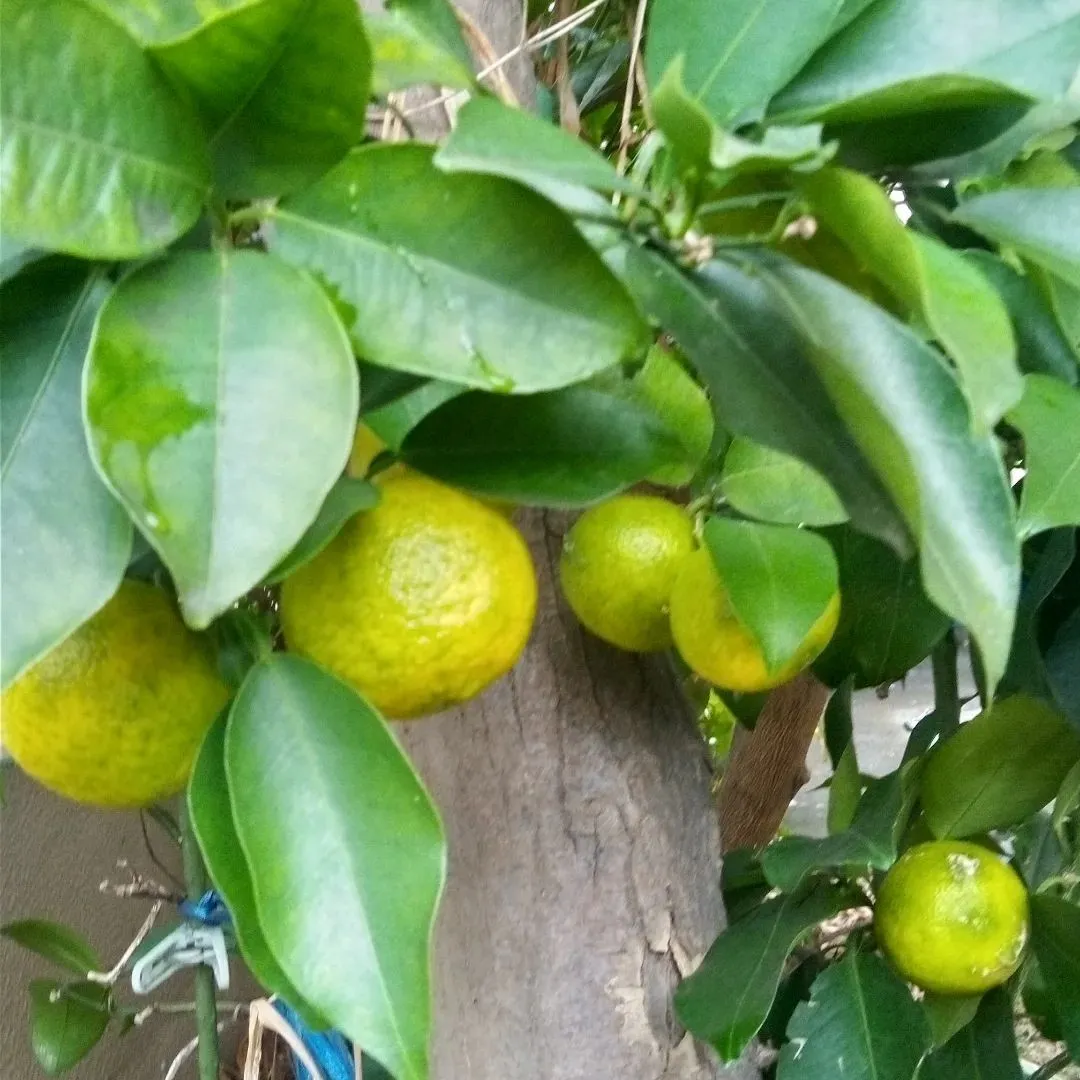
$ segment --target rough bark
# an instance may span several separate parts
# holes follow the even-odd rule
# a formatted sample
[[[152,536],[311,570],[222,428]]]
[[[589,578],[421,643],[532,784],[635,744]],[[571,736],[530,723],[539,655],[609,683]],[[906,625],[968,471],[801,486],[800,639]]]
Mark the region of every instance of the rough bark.
[[[808,671],[770,693],[753,730],[737,729],[726,765],[718,799],[724,851],[762,846],[775,836],[791,800],[808,778],[805,764],[809,747],[829,695],[828,689]]]
[[[727,1073],[678,1026],[670,1002],[677,980],[696,965],[722,925],[719,833],[704,745],[666,663],[613,650],[583,632],[557,594],[554,581],[561,542],[562,516],[531,513],[524,523],[537,566],[541,597],[536,627],[522,660],[509,677],[464,709],[401,726],[402,737],[445,816],[450,846],[450,878],[436,934],[434,1080],[706,1080],[757,1075],[743,1066]]]

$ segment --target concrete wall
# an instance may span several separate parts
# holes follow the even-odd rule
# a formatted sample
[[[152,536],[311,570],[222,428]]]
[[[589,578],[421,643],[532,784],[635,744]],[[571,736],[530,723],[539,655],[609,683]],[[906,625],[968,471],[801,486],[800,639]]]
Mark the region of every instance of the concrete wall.
[[[102,879],[127,880],[116,864],[121,857],[146,876],[161,878],[145,851],[137,814],[89,810],[46,792],[8,764],[3,769],[5,802],[0,812],[0,922],[29,917],[44,917],[67,923],[85,934],[109,966],[117,960],[149,911],[150,901],[103,895],[98,889]],[[193,1019],[187,1016],[160,1016],[120,1039],[111,1030],[83,1064],[67,1074],[73,1080],[158,1080],[178,1050],[194,1035]],[[8,941],[0,942],[0,1074],[4,1080],[39,1080],[44,1075],[35,1064],[30,1051],[27,984],[31,978],[52,975],[56,970]],[[253,996],[251,985],[234,961],[234,987],[224,996],[246,1000]],[[181,973],[170,983],[168,997],[190,1000],[190,979]],[[155,849],[165,856],[172,845],[154,832]],[[191,1080],[195,1074],[194,1063],[186,1065],[180,1080]],[[119,991],[127,1001],[134,1000],[128,984],[122,980]],[[226,1045],[230,1055],[235,1053],[235,1032]],[[170,863],[179,878],[179,867],[174,850]]]

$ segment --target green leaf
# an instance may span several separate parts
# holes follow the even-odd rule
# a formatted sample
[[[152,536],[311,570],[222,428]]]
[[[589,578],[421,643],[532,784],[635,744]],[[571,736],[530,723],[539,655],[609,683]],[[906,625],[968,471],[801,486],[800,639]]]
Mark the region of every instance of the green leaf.
[[[956,1080],[961,1077],[969,1077],[975,1080],[1022,1080],[1024,1075],[1019,1060],[1014,1032],[1011,998],[1003,989],[995,989],[983,997],[973,1022],[964,1027],[945,1044],[931,1053],[918,1072],[919,1080]]]
[[[1055,800],[1051,819],[1053,828],[1063,848],[1067,849],[1070,845],[1070,824],[1080,811],[1080,760],[1070,770],[1063,780]]]
[[[638,192],[637,186],[619,175],[609,161],[583,142],[562,129],[520,109],[510,107],[491,97],[480,96],[472,99],[457,114],[455,126],[448,140],[433,158],[435,166],[448,173],[471,172],[501,176],[531,186],[534,180],[586,187],[606,192],[619,191]]]
[[[836,561],[829,543],[815,533],[788,527],[767,525],[713,516],[708,519],[704,528],[704,541],[722,580],[736,617],[761,646],[768,671],[776,671],[790,662],[836,595],[838,582]]]
[[[1017,695],[994,704],[934,749],[922,775],[921,800],[928,824],[936,837],[963,837],[1018,823],[1047,804],[1057,793],[1066,774],[1080,757],[1080,735],[1057,713],[1038,699]]]
[[[672,353],[658,344],[650,349],[641,368],[627,379],[619,368],[601,373],[589,384],[596,388],[639,403],[649,409],[676,438],[685,451],[685,461],[655,469],[644,478],[649,482],[660,485],[678,487],[689,483],[710,450],[715,426],[708,396]]]
[[[720,125],[734,126],[760,117],[769,98],[793,76],[829,32],[837,13],[838,0],[806,0],[794,6],[784,0],[729,0],[721,5],[712,0],[656,0],[650,5],[644,64],[650,85],[656,87],[674,60],[681,57],[685,84],[690,93]]]
[[[767,901],[721,933],[696,972],[682,982],[674,997],[677,1017],[694,1036],[714,1047],[724,1061],[736,1060],[764,1022],[772,1005],[788,956],[816,925],[852,905],[851,897],[845,890],[829,889],[813,892],[804,898],[780,897]]]
[[[859,799],[850,828],[824,838],[796,836],[782,838],[769,845],[761,855],[762,866],[770,884],[786,893],[795,892],[809,875],[817,870],[838,871],[853,874],[865,874],[868,867],[881,870],[888,869],[896,859],[899,840],[909,820],[917,793],[918,762],[908,762],[891,774],[871,780]]]
[[[0,935],[60,966],[81,976],[85,976],[88,972],[101,970],[102,964],[98,954],[83,936],[65,925],[46,920],[27,919],[8,923],[0,928]]]
[[[849,742],[842,753],[829,782],[827,813],[827,828],[830,835],[841,834],[851,826],[862,790],[862,780],[857,759],[854,742]]]
[[[857,689],[895,682],[928,655],[949,626],[950,620],[928,600],[923,590],[918,560],[901,561],[889,547],[848,527],[827,532],[838,560],[841,609],[838,626],[827,648],[813,667],[819,678],[835,687],[851,676]]]
[[[747,516],[780,524],[821,526],[845,522],[848,515],[838,497],[827,482],[817,471],[797,458],[741,437],[735,437],[725,454],[719,490],[732,506]]]
[[[945,1045],[966,1029],[975,1017],[982,999],[980,995],[970,996],[958,996],[927,993],[922,1002],[924,1012],[931,1029],[933,1046],[937,1048]],[[925,1080],[920,1073],[919,1080]]]
[[[642,348],[645,329],[628,297],[569,221],[542,197],[500,177],[443,173],[432,166],[431,148],[418,145],[385,145],[357,149],[311,189],[284,201],[274,213],[270,246],[285,258],[316,273],[352,308],[351,332],[359,354],[379,365],[497,391],[535,392],[582,380]]]
[[[474,82],[472,69],[433,37],[427,27],[405,10],[393,10],[388,12],[367,14],[365,23],[373,54],[372,92],[381,98],[392,92],[418,84],[428,83],[451,88],[470,89]]]
[[[103,986],[82,982],[65,985],[54,981],[37,979],[30,982],[31,1007],[30,1011],[31,1043],[35,1061],[48,1076],[57,1076],[69,1070],[89,1053],[105,1033],[109,1017],[109,989]],[[59,995],[56,1001],[51,1000],[54,993]]]
[[[251,972],[265,990],[279,995],[319,1028],[327,1026],[317,1016],[313,1016],[271,952],[261,927],[250,875],[234,824],[225,764],[225,745],[228,714],[227,708],[218,717],[206,734],[189,779],[187,801],[193,829],[212,881],[230,911],[240,952]]]
[[[1080,524],[1080,391],[1054,377],[1040,374],[1030,374],[1024,377],[1024,395],[1019,404],[1008,413],[1008,420],[1024,435],[1024,462],[1026,469],[1022,493],[1018,525],[1021,536],[1028,537],[1041,531],[1061,526]]]
[[[1077,359],[1070,343],[1037,285],[1030,277],[1017,272],[1003,260],[988,251],[964,251],[964,258],[973,263],[998,291],[1008,308],[1016,332],[1018,364],[1022,372],[1052,375],[1073,385],[1078,382]]]
[[[315,180],[364,137],[372,61],[359,7],[355,0],[263,0],[215,13],[195,31],[173,41],[152,45],[149,51],[175,80],[191,90],[212,131],[216,186],[221,194],[233,198],[277,195]]]
[[[211,180],[207,150],[199,121],[130,37],[113,20],[75,0],[5,0],[0,17],[0,91],[3,227],[9,238],[87,258],[127,259],[162,249],[196,223]]]
[[[470,392],[445,404],[413,428],[400,449],[404,460],[415,468],[448,483],[485,496],[528,505],[575,507],[589,504],[625,489],[658,469],[688,465],[688,458],[676,436],[650,411],[637,402],[586,387],[570,387],[560,391],[529,396],[511,397]]]
[[[929,599],[968,628],[980,649],[991,694],[1004,670],[1011,642],[1019,582],[1019,547],[1015,533],[1013,502],[992,436],[974,436],[966,401],[954,377],[937,352],[875,305],[819,274],[778,258],[763,256],[754,262],[803,334],[803,346],[862,451],[872,463],[919,542],[923,583]]]
[[[1065,1041],[1074,1059],[1080,1059],[1080,907],[1061,899],[1045,894],[1038,894],[1031,897],[1032,946],[1043,977],[1053,998]]]
[[[365,480],[343,475],[336,482],[326,497],[315,519],[293,549],[274,569],[265,579],[268,584],[280,582],[318,555],[334,539],[345,523],[358,513],[373,508],[379,501],[379,490]]]
[[[15,276],[28,266],[45,257],[47,253],[23,242],[0,234],[0,285]]]
[[[1054,99],[1066,93],[1076,73],[1075,59],[1080,45],[1080,4],[1073,0],[951,0],[946,10],[938,0],[894,0],[874,5],[816,53],[812,59],[770,105],[771,117],[785,121],[809,119],[856,120],[1020,99]]]
[[[1010,188],[981,195],[962,203],[952,216],[953,220],[1016,252],[1052,273],[1074,288],[1080,288],[1080,188]],[[1080,34],[1080,15],[1076,23]]]
[[[441,824],[427,793],[381,717],[350,688],[301,658],[277,653],[252,671],[234,703],[226,734],[225,761],[235,825],[249,869],[260,923],[268,945],[292,984],[313,1009],[379,1061],[400,1080],[427,1080],[430,1013],[430,942],[434,917],[445,876],[446,849]]]
[[[427,416],[448,402],[468,392],[466,387],[453,383],[432,380],[422,381],[420,385],[387,404],[367,413],[362,412],[363,422],[393,451],[399,451],[408,433]]]
[[[0,548],[0,674],[5,687],[102,607],[119,585],[131,550],[132,532],[128,517],[99,480],[88,455],[81,417],[81,384],[83,364],[95,317],[108,289],[101,275],[72,263],[50,260],[36,264],[3,286],[0,296],[0,460],[0,517],[4,520]]]
[[[254,252],[184,253],[125,277],[101,311],[86,372],[85,405],[91,450],[100,471],[172,573],[185,619],[200,629],[266,576],[300,539],[345,465],[353,442],[358,404],[357,373],[347,338],[325,294],[305,275],[270,257]]]
[[[406,16],[416,25],[424,29],[428,36],[457,58],[460,63],[471,70],[472,57],[464,39],[456,10],[450,0],[386,0],[386,6],[391,12]]]
[[[789,1042],[781,1049],[777,1080],[817,1080],[833,1075],[842,1060],[844,1080],[911,1080],[930,1044],[930,1030],[918,1004],[912,998],[908,987],[879,957],[850,950],[841,962],[826,969],[813,983],[810,1001],[797,1007],[788,1028]]]
[[[1046,676],[1054,697],[1064,713],[1074,724],[1080,727],[1080,611],[1076,611],[1058,631],[1046,654],[1045,663]]]
[[[904,305],[923,320],[931,333],[956,363],[978,427],[984,431],[991,430],[1007,409],[1018,401],[1022,392],[1021,376],[1016,364],[1016,346],[1009,314],[1000,296],[975,266],[940,241],[903,226],[885,190],[873,179],[848,169],[828,168],[806,176],[800,184],[810,201],[812,211]]]
[[[1028,819],[1013,830],[1013,841],[1016,853],[1016,865],[1031,892],[1036,892],[1047,880],[1060,874],[1066,864],[1065,853],[1060,844],[1052,825],[1050,811],[1041,811]]]
[[[885,492],[839,415],[780,307],[760,282],[727,264],[715,261],[695,274],[686,274],[657,254],[627,245],[618,245],[606,255],[648,314],[678,341],[706,384],[721,427],[798,458],[820,472],[829,482],[858,526],[902,548],[907,544],[907,532]]]

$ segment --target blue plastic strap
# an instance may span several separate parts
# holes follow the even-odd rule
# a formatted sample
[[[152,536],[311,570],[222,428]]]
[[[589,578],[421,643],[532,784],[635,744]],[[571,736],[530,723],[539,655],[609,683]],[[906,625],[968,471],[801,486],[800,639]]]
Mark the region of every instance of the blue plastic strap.
[[[275,1007],[296,1033],[323,1074],[323,1080],[354,1080],[355,1075],[353,1054],[345,1037],[336,1031],[316,1031],[308,1026],[292,1008],[278,998],[274,1003]],[[314,1080],[306,1068],[293,1056],[297,1080]]]
[[[179,908],[180,913],[187,919],[204,925],[225,927],[231,924],[231,916],[220,895],[215,890],[211,889],[205,892],[197,901],[185,900],[180,903]]]

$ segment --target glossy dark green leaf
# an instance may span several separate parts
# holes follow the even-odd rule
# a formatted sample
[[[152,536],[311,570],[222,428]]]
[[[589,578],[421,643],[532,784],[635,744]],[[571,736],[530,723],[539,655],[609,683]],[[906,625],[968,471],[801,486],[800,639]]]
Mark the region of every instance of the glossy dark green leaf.
[[[828,34],[837,12],[837,0],[805,0],[794,6],[784,0],[733,0],[720,4],[710,0],[656,0],[650,6],[644,65],[651,86],[656,86],[675,58],[682,57],[684,82],[689,92],[721,126],[730,126],[759,117],[772,94],[785,84]]]
[[[1075,57],[1080,46],[1080,4],[1073,0],[951,0],[947,9],[937,0],[895,0],[876,4],[825,45],[773,101],[769,112],[781,120],[827,117],[832,120],[861,119],[1016,99],[1053,99],[1064,95],[1076,73]]]
[[[1018,525],[1021,535],[1026,537],[1047,529],[1080,524],[1080,391],[1054,377],[1040,374],[1025,375],[1023,399],[1008,414],[1009,422],[1023,433],[1025,475],[1021,500]]]
[[[1045,894],[1031,897],[1032,948],[1038,960],[1040,970],[1049,990],[1054,996],[1055,1008],[1065,1041],[1075,1060],[1080,1057],[1080,907],[1061,899]]]
[[[87,1055],[102,1037],[108,1024],[109,988],[84,982],[65,985],[51,980],[33,980],[30,984],[30,1038],[35,1061],[48,1076],[58,1076],[70,1069]]]
[[[736,617],[761,646],[768,670],[774,671],[789,663],[836,595],[838,580],[836,561],[829,543],[816,533],[789,527],[768,525],[722,517],[710,517],[704,527],[704,541],[717,568]]]
[[[399,10],[367,14],[365,24],[372,51],[372,92],[381,97],[407,87],[428,83],[450,88],[469,89],[474,82],[471,68],[433,36],[428,28],[411,16],[409,11]]]
[[[963,203],[953,215],[954,220],[1012,250],[1049,271],[1074,288],[1080,288],[1080,188],[1009,188],[978,196]],[[1080,15],[1076,17],[1079,48],[1080,44]]]
[[[854,257],[885,285],[907,309],[918,315],[956,364],[975,419],[981,430],[991,430],[1006,410],[1018,401],[1022,392],[1021,376],[1016,364],[1016,344],[1008,311],[998,293],[973,264],[939,241],[903,226],[886,191],[873,179],[848,169],[828,168],[809,175],[800,182],[814,214],[848,247]]]
[[[961,996],[927,993],[923,999],[922,1005],[931,1030],[933,1044],[935,1048],[943,1046],[966,1029],[975,1017],[982,999],[978,996]]]
[[[878,956],[850,950],[841,962],[826,969],[813,984],[810,1001],[797,1007],[788,1028],[789,1042],[781,1049],[777,1080],[819,1080],[834,1073],[842,1060],[844,1080],[911,1080],[930,1044],[929,1025],[906,985]]]
[[[510,397],[472,392],[448,402],[417,425],[406,438],[400,450],[405,461],[419,470],[474,493],[522,504],[561,507],[584,506],[626,488],[662,467],[685,465],[689,459],[682,444],[651,410],[632,400],[584,387],[571,387],[554,393]]]
[[[123,280],[101,311],[86,373],[85,406],[92,454],[100,471],[172,573],[186,620],[200,629],[266,576],[302,537],[343,468],[354,438],[358,396],[356,369],[348,340],[324,292],[307,276],[273,258],[256,252],[186,253],[140,270]]]
[[[726,451],[720,482],[720,491],[730,504],[746,516],[780,524],[821,526],[841,523],[847,520],[847,513],[835,492],[818,472],[797,458],[737,436]]]
[[[195,113],[179,97],[138,46],[113,20],[76,0],[5,0],[0,18],[0,108],[2,118],[0,191],[4,232],[12,239],[89,258],[130,259],[165,247],[195,223],[210,185],[209,161],[205,140]]]
[[[226,733],[225,760],[235,825],[249,870],[260,924],[269,947],[292,984],[313,1009],[388,1068],[398,1080],[427,1080],[430,1013],[430,944],[433,922],[445,875],[446,852],[441,823],[427,793],[381,717],[350,688],[306,661],[277,653],[252,671],[234,703]]]
[[[455,398],[469,391],[463,385],[434,380],[421,380],[418,386],[389,403],[368,413],[362,413],[363,421],[391,450],[399,451],[408,433],[428,415]]]
[[[102,607],[119,585],[131,550],[132,528],[126,514],[100,481],[87,451],[81,416],[81,384],[83,364],[95,317],[108,289],[102,276],[72,263],[50,260],[38,263],[4,285],[0,295],[0,458],[0,515],[3,525],[0,553],[0,673],[4,687]]]
[[[848,829],[852,823],[862,789],[862,781],[854,743],[850,741],[843,751],[832,775],[829,780],[826,821],[828,834],[837,835]]]
[[[371,509],[378,504],[379,496],[378,489],[365,480],[343,475],[332,487],[315,519],[293,549],[274,569],[266,579],[267,583],[279,582],[319,554],[334,538],[347,521],[360,512]]]
[[[1049,879],[1061,873],[1066,864],[1066,855],[1053,828],[1050,811],[1042,811],[1030,817],[1013,830],[1013,842],[1016,854],[1016,864],[1030,891],[1034,892]]]
[[[991,693],[1004,670],[1012,636],[1019,583],[1019,547],[1015,531],[1013,503],[993,437],[974,435],[969,409],[955,377],[934,349],[875,305],[825,277],[787,261],[764,256],[753,263],[785,305],[789,317],[801,331],[804,349],[864,454],[871,461],[918,540],[923,584],[929,599],[968,628],[979,647]]]
[[[189,780],[187,802],[193,829],[212,881],[230,912],[240,952],[251,972],[265,990],[279,995],[319,1027],[325,1026],[307,1007],[271,952],[260,925],[251,878],[234,824],[225,764],[225,743],[228,714],[226,709],[219,716],[205,736]]]
[[[100,958],[92,946],[81,934],[62,924],[42,919],[26,919],[5,924],[0,930],[1,936],[78,975],[85,976],[88,972],[101,970],[102,966]]]
[[[650,349],[644,364],[629,378],[618,368],[599,374],[589,385],[639,403],[654,413],[676,438],[685,450],[685,461],[663,466],[649,473],[645,478],[650,483],[676,487],[688,484],[710,450],[715,427],[710,403],[705,392],[670,351],[659,345]]]
[[[832,687],[852,676],[856,688],[877,686],[898,680],[929,654],[951,621],[927,599],[922,586],[918,560],[901,561],[888,546],[849,527],[827,533],[837,556],[842,601],[839,624],[829,644],[814,666],[815,673]]]
[[[846,891],[832,889],[816,891],[803,898],[781,897],[770,900],[722,932],[694,974],[684,980],[676,992],[675,1007],[679,1019],[694,1036],[714,1047],[724,1061],[736,1060],[764,1022],[772,1005],[788,956],[800,941],[819,923],[852,905],[852,899]]]
[[[661,256],[627,245],[612,247],[605,255],[648,313],[678,341],[707,386],[719,422],[725,429],[800,458],[825,476],[858,526],[903,548],[908,533],[880,483],[843,422],[781,310],[760,282],[723,263],[714,262],[695,275],[685,274]]]
[[[1063,847],[1067,847],[1071,839],[1071,823],[1080,813],[1080,761],[1078,761],[1064,778],[1055,800],[1052,815],[1052,824]]]
[[[358,4],[353,0],[260,0],[216,11],[195,30],[173,40],[156,40],[148,50],[172,77],[191,91],[211,129],[216,186],[222,194],[235,198],[276,195],[312,182],[364,137],[372,62]]]
[[[766,847],[761,856],[762,867],[770,884],[787,894],[796,891],[809,875],[820,870],[865,874],[868,868],[887,870],[896,859],[899,840],[908,823],[917,793],[918,763],[908,762],[895,772],[870,781],[859,799],[850,827],[825,838],[798,836],[784,837]]]
[[[531,113],[502,104],[494,98],[481,96],[471,99],[458,113],[453,132],[434,158],[435,166],[447,172],[474,172],[501,176],[530,185],[535,180],[586,187],[602,191],[638,191],[637,186],[619,175],[611,163],[581,140]]]
[[[1073,385],[1078,381],[1077,357],[1038,286],[1029,276],[1020,274],[1003,260],[989,252],[973,250],[964,253],[964,257],[975,265],[1002,296],[1013,322],[1017,341],[1017,362],[1022,372],[1048,374]]]
[[[932,1052],[923,1064],[919,1073],[919,1080],[957,1080],[962,1077],[978,1080],[1022,1080],[1024,1075],[1018,1058],[1011,999],[1003,989],[994,989],[984,997],[973,1020],[944,1045]]]
[[[0,234],[0,285],[5,282],[33,263],[45,257],[47,253],[24,242]]]
[[[996,703],[992,708],[963,726],[933,751],[922,774],[921,801],[930,828],[937,837],[964,837],[1017,823],[1047,804],[1056,795],[1065,776],[1080,757],[1080,734],[1043,701],[1018,695]]]
[[[1076,726],[1080,728],[1080,612],[1075,612],[1059,630],[1046,652],[1045,661],[1046,676],[1054,698],[1063,712]]]
[[[271,245],[281,256],[314,272],[354,314],[350,329],[359,354],[383,366],[497,391],[533,392],[578,382],[642,348],[644,327],[628,296],[567,219],[542,197],[502,177],[442,173],[431,164],[431,148],[414,145],[384,145],[355,150],[315,186],[281,203],[274,215]]]

